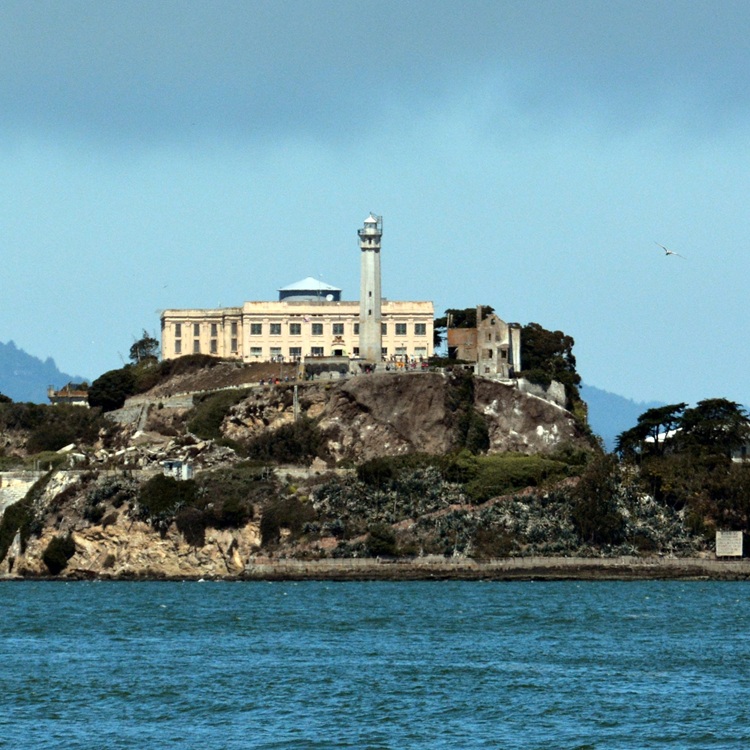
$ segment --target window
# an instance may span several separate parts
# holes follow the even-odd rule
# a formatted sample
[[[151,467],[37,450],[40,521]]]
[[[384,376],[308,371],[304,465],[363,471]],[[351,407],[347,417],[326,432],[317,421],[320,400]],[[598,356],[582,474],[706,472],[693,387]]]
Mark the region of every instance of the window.
[[[353,347],[353,355],[356,357],[358,357],[360,352],[359,347]]]
[[[407,354],[407,350],[406,347],[400,346],[402,347],[396,347],[395,351],[396,355],[401,355],[405,356]]]
[[[323,324],[321,323],[313,323],[312,326],[312,335],[323,335]]]
[[[426,347],[415,347],[415,356],[423,357],[427,355],[427,351]]]
[[[381,323],[381,331],[382,335],[387,335],[387,324],[385,323]]]
[[[387,356],[388,352],[388,351],[387,347],[382,347],[381,350],[381,354],[383,357]]]
[[[210,328],[210,335],[215,338],[218,334],[218,325],[215,323],[211,323]]]
[[[271,323],[270,326],[270,335],[281,335],[281,323]]]
[[[217,354],[218,350],[218,346],[217,339],[213,338],[210,341],[210,353],[213,354]]]
[[[180,341],[179,339],[175,341],[175,346],[174,348],[177,355],[181,354],[181,339]]]
[[[182,328],[181,323],[176,323],[175,326],[175,335],[176,339],[181,337],[181,330]]]
[[[236,321],[232,321],[234,322],[231,322],[231,336],[237,336],[238,332],[238,324]]]
[[[280,359],[282,355],[281,351],[282,353],[281,347],[271,347],[270,352],[272,361],[274,359]]]
[[[252,347],[251,346],[250,351],[251,356],[260,358],[262,355],[262,347]]]
[[[238,342],[237,338],[232,338],[230,344],[231,352],[235,352],[236,353],[238,349]]]
[[[398,336],[405,336],[407,332],[407,323],[395,323],[395,334]]]
[[[193,343],[193,353],[200,353],[200,341],[196,338]]]
[[[292,358],[300,358],[302,354],[302,348],[300,347],[290,347],[289,350],[289,356]]]
[[[414,327],[414,332],[416,336],[426,336],[426,323],[416,323]]]
[[[250,323],[250,335],[262,335],[262,323]]]
[[[324,353],[323,347],[312,347],[311,350],[311,356],[323,356],[323,351]]]
[[[335,323],[332,325],[333,335],[336,336],[344,336],[344,323]]]
[[[506,350],[501,350],[500,355],[501,353],[501,358],[507,360],[508,356],[508,351]]]
[[[354,335],[359,335],[360,328],[360,324],[358,323],[354,323]]]
[[[289,331],[290,335],[301,335],[301,324],[299,323],[290,323],[289,326]]]
[[[201,336],[200,335],[200,324],[198,323],[194,323],[193,328],[193,332],[195,337]]]

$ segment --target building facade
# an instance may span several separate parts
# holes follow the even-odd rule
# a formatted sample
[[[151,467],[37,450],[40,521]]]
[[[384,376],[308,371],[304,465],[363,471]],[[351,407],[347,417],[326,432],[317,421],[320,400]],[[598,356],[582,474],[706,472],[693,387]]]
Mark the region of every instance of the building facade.
[[[309,277],[279,290],[279,301],[249,301],[240,307],[209,309],[166,309],[161,314],[161,349],[164,360],[199,353],[251,362],[264,361],[297,361],[311,357],[347,356],[371,362],[421,360],[433,355],[434,307],[432,301],[391,301],[382,298],[380,275],[380,239],[382,232],[382,221],[371,214],[359,232],[361,256],[361,299],[357,301],[341,301],[341,290]]]
[[[342,356],[360,358],[360,302],[327,302],[249,301],[239,308],[165,310],[161,317],[162,341],[162,358],[171,359],[187,354],[199,353],[245,361],[298,361],[305,357]],[[390,361],[428,358],[433,352],[434,307],[431,301],[408,302],[383,300],[380,330],[381,360]]]
[[[477,306],[477,326],[472,328],[459,327],[453,328],[449,326],[447,331],[449,352],[452,357],[474,363],[475,372],[479,375],[493,375],[505,378],[513,378],[521,369],[521,330],[519,324],[507,324],[493,313],[485,314],[483,306]]]

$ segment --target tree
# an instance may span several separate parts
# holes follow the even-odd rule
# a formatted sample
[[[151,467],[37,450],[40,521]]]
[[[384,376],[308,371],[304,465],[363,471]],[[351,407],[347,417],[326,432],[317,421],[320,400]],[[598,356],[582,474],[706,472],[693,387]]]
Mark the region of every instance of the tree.
[[[93,407],[99,406],[105,412],[120,408],[124,405],[126,398],[136,393],[136,379],[131,365],[120,369],[106,372],[91,383],[88,394],[89,405]]]
[[[618,435],[616,445],[616,452],[631,455],[647,453],[659,455],[664,455],[669,440],[680,426],[683,414],[687,404],[681,403],[649,409],[638,417],[636,426]]]
[[[154,360],[158,359],[159,349],[159,341],[155,338],[150,336],[144,328],[142,333],[142,337],[130,347],[129,355],[130,361],[136,364],[145,360]]]
[[[680,421],[680,429],[679,442],[682,447],[690,452],[703,454],[731,456],[732,451],[740,448],[750,440],[750,420],[747,413],[741,405],[723,398],[714,398],[701,401],[693,408],[685,410]]]
[[[435,320],[435,328],[447,329],[448,328],[477,328],[477,307],[469,307],[471,308],[458,309],[452,308],[446,310],[444,316]],[[481,314],[483,318],[495,312],[492,306],[481,306]]]
[[[616,496],[617,481],[616,466],[610,456],[598,456],[591,461],[582,475],[574,491],[571,513],[571,520],[582,542],[595,545],[616,545],[623,541],[625,528],[625,519],[617,505]]]
[[[0,392],[0,404],[3,403],[12,403],[12,399],[9,397],[5,395]]]
[[[521,328],[521,361],[523,369],[521,374],[532,382],[547,386],[554,380],[559,382],[565,387],[568,408],[573,408],[581,402],[578,387],[582,379],[576,370],[576,360],[573,354],[574,338],[560,331],[550,331],[533,322]]]

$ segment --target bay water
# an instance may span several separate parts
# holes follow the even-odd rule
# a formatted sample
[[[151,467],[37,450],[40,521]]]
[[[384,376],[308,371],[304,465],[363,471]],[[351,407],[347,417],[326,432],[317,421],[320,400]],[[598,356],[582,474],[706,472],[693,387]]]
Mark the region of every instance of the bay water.
[[[0,748],[202,748],[516,749],[521,748],[745,748],[750,741],[750,583],[740,582],[523,582],[7,582],[0,586]]]

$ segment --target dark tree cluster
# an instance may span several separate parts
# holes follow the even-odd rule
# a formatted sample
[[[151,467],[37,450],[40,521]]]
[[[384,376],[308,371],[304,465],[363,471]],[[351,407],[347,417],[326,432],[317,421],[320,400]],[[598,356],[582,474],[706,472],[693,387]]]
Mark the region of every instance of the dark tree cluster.
[[[636,467],[638,479],[645,491],[665,505],[684,511],[687,522],[694,530],[710,535],[715,528],[747,529],[750,522],[750,466],[745,461],[733,462],[733,457],[743,457],[750,439],[750,419],[743,406],[723,398],[701,400],[694,408],[680,403],[649,409],[640,416],[636,425],[618,436],[616,450],[623,461]]]

